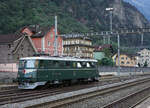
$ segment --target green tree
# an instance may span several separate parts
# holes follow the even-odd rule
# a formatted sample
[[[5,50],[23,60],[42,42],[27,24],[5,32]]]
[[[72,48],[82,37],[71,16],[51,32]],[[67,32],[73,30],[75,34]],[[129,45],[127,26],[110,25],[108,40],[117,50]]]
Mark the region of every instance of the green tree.
[[[147,67],[148,65],[147,61],[146,60],[143,67]]]
[[[113,58],[111,58],[105,57],[107,58],[103,58],[103,59],[98,61],[99,65],[104,66],[113,66],[114,64],[113,60],[111,59]]]
[[[104,52],[106,57],[111,58],[112,54],[109,48],[104,48],[103,51]]]

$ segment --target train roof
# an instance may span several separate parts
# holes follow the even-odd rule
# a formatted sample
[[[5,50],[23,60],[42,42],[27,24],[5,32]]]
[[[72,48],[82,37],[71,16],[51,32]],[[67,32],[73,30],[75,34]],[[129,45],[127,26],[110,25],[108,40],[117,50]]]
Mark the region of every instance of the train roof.
[[[40,56],[42,57],[28,57],[20,58],[20,60],[53,60],[66,61],[84,61],[97,62],[97,60],[93,59],[85,59],[81,58],[67,57],[44,57]]]

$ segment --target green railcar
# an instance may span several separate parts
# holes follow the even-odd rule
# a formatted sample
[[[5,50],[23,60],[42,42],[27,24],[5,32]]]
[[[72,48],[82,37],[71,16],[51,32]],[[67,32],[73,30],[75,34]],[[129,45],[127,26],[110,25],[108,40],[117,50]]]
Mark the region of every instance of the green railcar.
[[[47,83],[54,84],[59,83],[70,82],[76,80],[98,80],[99,75],[97,67],[97,60],[91,59],[85,59],[66,57],[27,57],[25,58],[21,58],[19,62],[18,77],[18,82],[19,86],[17,86],[21,89],[33,89],[40,85],[44,85]]]

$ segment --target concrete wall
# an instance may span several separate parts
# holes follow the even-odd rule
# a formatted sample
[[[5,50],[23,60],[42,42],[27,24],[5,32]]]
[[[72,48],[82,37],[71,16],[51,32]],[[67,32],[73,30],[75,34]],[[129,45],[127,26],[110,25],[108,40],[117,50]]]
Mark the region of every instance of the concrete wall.
[[[125,75],[140,74],[150,74],[150,68],[149,67],[145,68],[139,67],[120,67],[120,75]],[[118,75],[119,74],[118,71],[118,67],[114,66],[115,67],[107,66],[100,66],[99,65],[98,70],[100,74],[100,75],[104,75],[109,74]]]

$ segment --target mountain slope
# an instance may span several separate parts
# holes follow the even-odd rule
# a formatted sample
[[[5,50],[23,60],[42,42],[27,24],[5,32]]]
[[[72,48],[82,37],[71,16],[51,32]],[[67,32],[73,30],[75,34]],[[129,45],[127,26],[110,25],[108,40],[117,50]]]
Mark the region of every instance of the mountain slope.
[[[0,34],[4,34],[13,33],[19,29],[20,28],[27,25],[38,24],[45,26],[50,26],[54,25],[54,15],[58,15],[58,31],[62,34],[66,33],[87,32],[94,31],[98,32],[105,31],[109,31],[110,21],[109,12],[105,10],[105,9],[109,7],[113,7],[114,8],[113,15],[113,29],[114,31],[119,29],[123,27],[130,28],[128,29],[135,27],[143,27],[145,23],[149,23],[148,22],[142,14],[133,6],[126,2],[123,2],[123,0],[1,0],[0,3]],[[138,45],[140,41],[140,37],[136,36],[135,35],[132,39],[130,36],[126,37],[121,38],[123,46],[124,45],[133,45],[137,46]],[[101,44],[103,40],[97,39],[93,39],[94,43],[97,44]],[[146,37],[146,41],[148,41],[144,43],[150,44],[148,37]]]
[[[127,2],[128,2],[134,6],[137,7],[138,10],[142,12],[140,13],[143,13],[146,18],[150,21],[150,11],[149,13],[150,8],[150,4],[149,0],[123,0]]]
[[[1,18],[0,23],[0,33],[9,33],[14,32],[21,27],[25,25],[35,24],[39,24],[47,26],[50,26],[54,24],[54,14],[58,15],[58,28],[61,33],[80,32],[88,31],[91,27],[96,31],[107,30],[109,30],[109,13],[105,11],[106,8],[111,6],[114,8],[113,17],[113,29],[117,29],[119,27],[128,27],[133,26],[138,27],[142,27],[144,23],[147,23],[146,19],[137,11],[137,9],[127,3],[122,2],[122,0],[69,0],[18,0],[1,0],[0,3],[0,14]]]

